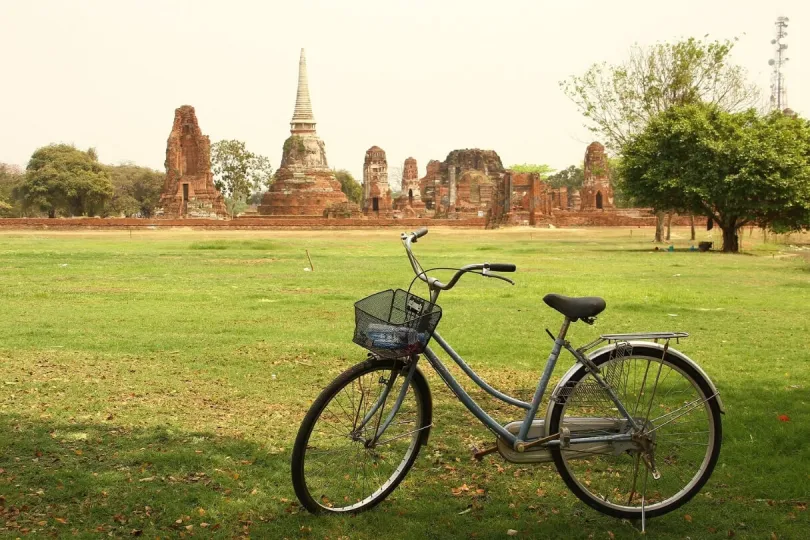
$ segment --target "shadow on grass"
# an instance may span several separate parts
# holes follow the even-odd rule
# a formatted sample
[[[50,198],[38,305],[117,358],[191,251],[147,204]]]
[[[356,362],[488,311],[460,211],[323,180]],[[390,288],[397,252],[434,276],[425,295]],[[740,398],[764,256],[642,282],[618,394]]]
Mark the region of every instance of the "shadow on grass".
[[[202,433],[177,432],[169,428],[130,429],[103,423],[58,423],[12,415],[1,415],[0,421],[0,533],[55,535],[103,533],[114,536],[133,535],[221,531],[224,536],[249,533],[254,523],[270,522],[274,516],[296,510],[288,500],[277,496],[292,489],[278,489],[282,480],[289,486],[289,456],[270,454],[252,442]]]

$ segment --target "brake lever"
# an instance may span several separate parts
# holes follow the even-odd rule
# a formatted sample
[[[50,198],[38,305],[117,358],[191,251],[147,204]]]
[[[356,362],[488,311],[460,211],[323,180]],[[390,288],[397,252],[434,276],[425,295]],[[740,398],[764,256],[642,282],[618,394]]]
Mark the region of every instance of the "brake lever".
[[[503,276],[496,274],[483,274],[487,277],[493,277],[505,281],[511,285],[515,286],[515,282],[512,280]]]
[[[475,273],[483,276],[489,278],[496,278],[505,281],[514,286],[515,282],[512,280],[503,276],[496,274],[490,273],[489,269],[485,268],[480,272],[470,272]]]

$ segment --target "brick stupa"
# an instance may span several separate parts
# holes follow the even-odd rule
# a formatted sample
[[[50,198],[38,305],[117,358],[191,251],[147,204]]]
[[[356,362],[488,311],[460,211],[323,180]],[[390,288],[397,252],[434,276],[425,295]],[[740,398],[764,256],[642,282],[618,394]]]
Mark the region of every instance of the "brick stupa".
[[[184,104],[176,110],[172,129],[167,142],[166,158],[165,162],[166,174],[165,181],[159,204],[162,209],[162,217],[171,218],[185,217],[200,218],[219,218],[227,215],[223,197],[214,185],[210,162],[210,138],[201,133],[194,107]]]
[[[298,84],[295,107],[291,123],[291,135],[284,143],[281,163],[270,189],[264,196],[258,210],[259,214],[273,216],[293,215],[310,216],[324,216],[330,207],[347,204],[348,200],[333,172],[328,166],[324,142],[317,136],[308,87],[305,52],[303,48],[300,55]]]

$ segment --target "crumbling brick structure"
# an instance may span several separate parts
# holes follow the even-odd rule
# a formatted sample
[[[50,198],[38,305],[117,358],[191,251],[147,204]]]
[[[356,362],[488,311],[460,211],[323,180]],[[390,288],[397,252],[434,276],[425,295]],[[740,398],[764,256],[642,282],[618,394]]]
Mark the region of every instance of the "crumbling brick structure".
[[[166,175],[157,213],[162,218],[213,218],[224,217],[227,213],[222,195],[214,185],[210,162],[210,138],[201,133],[194,107],[185,105],[175,110],[174,123],[167,142],[166,158],[165,163]]]
[[[437,160],[430,160],[427,165],[426,174],[419,182],[421,197],[427,211],[435,212],[436,207],[437,193],[436,188],[441,182],[441,162]]]
[[[405,160],[403,169],[400,195],[394,202],[394,208],[400,212],[403,217],[421,217],[425,215],[425,205],[422,199],[418,171],[417,162],[414,157],[410,157]]]
[[[488,211],[493,202],[496,185],[501,179],[504,169],[498,154],[492,150],[464,149],[450,152],[444,162],[430,161],[426,176],[420,182],[422,199],[429,210],[434,210],[436,217],[457,217],[461,214],[482,213]]]
[[[587,147],[584,162],[584,180],[580,195],[581,201],[579,209],[585,211],[608,209],[614,208],[614,196],[609,179],[609,168],[608,159],[603,145],[597,142],[593,142]]]
[[[291,135],[284,143],[281,164],[275,175],[273,184],[263,198],[258,210],[259,214],[269,216],[299,215],[304,216],[324,216],[333,204],[352,205],[341,190],[340,184],[327,162],[324,142],[317,136],[316,127],[309,94],[305,54],[302,48],[299,64],[299,76],[295,107],[291,125]],[[342,208],[341,213],[346,214],[346,208]]]
[[[363,192],[362,211],[364,215],[372,217],[390,217],[392,213],[392,201],[390,187],[388,180],[388,169],[385,151],[377,146],[373,146],[366,151],[363,172]]]

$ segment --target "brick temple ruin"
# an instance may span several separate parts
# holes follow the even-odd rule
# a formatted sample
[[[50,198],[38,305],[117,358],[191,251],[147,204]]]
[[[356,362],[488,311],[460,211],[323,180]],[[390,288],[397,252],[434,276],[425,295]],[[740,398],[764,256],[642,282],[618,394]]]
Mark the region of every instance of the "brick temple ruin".
[[[566,187],[553,187],[537,174],[521,172],[505,169],[498,154],[494,150],[464,149],[450,151],[444,161],[432,160],[427,164],[425,176],[419,180],[416,160],[410,157],[405,161],[400,194],[394,202],[392,216],[396,218],[423,217],[438,219],[466,219],[485,217],[492,226],[503,224],[521,224],[534,225],[565,212],[621,212],[615,208],[613,191],[610,182],[608,159],[603,145],[595,141],[587,147],[584,162],[584,182],[581,190],[570,190]],[[385,182],[380,172],[385,166],[385,153],[376,146],[367,151],[364,172],[365,216],[372,217],[388,217],[387,208],[383,213],[382,198],[377,203],[378,212],[369,207],[368,201],[387,191],[381,187]],[[598,221],[610,221],[610,216],[606,215]]]
[[[184,105],[175,110],[174,123],[167,142],[166,158],[165,162],[166,174],[164,186],[157,211],[158,216],[166,218],[219,218],[227,215],[224,199],[213,183],[210,160],[210,139],[201,132],[194,108],[188,105]]]
[[[400,195],[394,202],[394,208],[399,212],[400,216],[405,218],[424,217],[426,208],[422,198],[418,173],[418,166],[415,158],[410,157],[405,160],[402,174],[401,189]]]
[[[609,168],[608,159],[603,145],[597,142],[593,142],[587,147],[584,162],[584,177],[583,186],[579,193],[581,201],[579,209],[583,211],[609,209],[614,208],[614,194],[609,179]]]
[[[363,170],[363,192],[362,211],[364,215],[375,217],[392,217],[392,201],[388,175],[388,166],[385,151],[377,146],[371,146],[366,153]]]
[[[284,143],[281,162],[273,182],[258,208],[258,214],[266,216],[325,216],[335,212],[339,208],[338,214],[352,216],[358,213],[357,205],[349,203],[333,171],[329,168],[326,156],[324,142],[317,136],[316,125],[310,98],[306,65],[305,51],[301,48],[298,83],[294,112],[290,125],[291,136]]]

